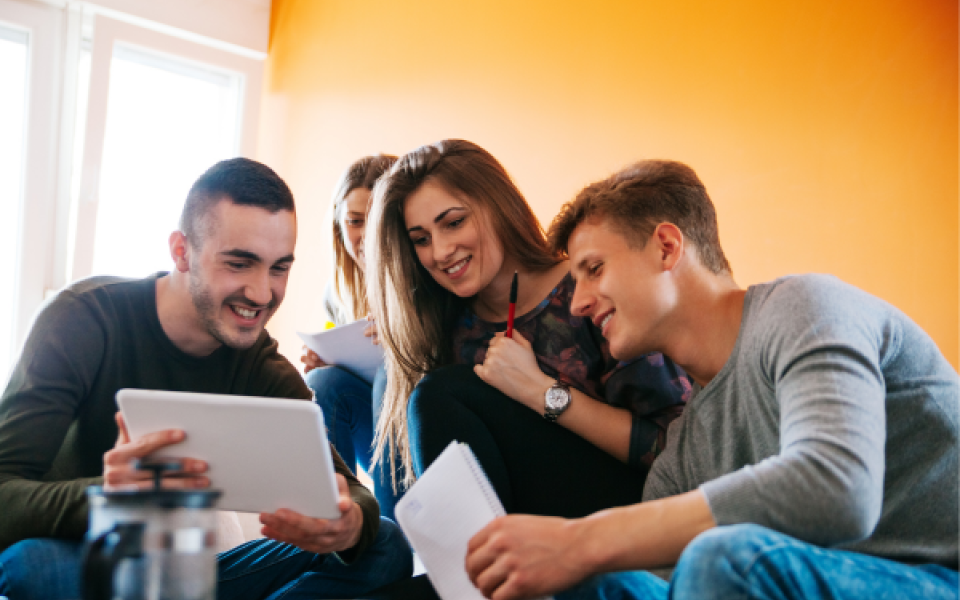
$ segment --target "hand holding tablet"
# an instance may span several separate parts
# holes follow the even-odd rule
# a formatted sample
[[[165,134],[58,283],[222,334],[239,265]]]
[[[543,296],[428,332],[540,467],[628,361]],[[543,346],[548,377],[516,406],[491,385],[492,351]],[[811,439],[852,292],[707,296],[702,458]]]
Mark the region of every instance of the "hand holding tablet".
[[[211,487],[224,492],[217,508],[249,512],[272,513],[285,509],[307,517],[326,519],[341,519],[340,494],[321,412],[315,404],[310,401],[161,391],[125,389],[118,392],[117,398],[130,438],[134,440],[166,430],[182,430],[186,435],[182,442],[162,448],[150,454],[151,458],[191,459],[205,463]]]

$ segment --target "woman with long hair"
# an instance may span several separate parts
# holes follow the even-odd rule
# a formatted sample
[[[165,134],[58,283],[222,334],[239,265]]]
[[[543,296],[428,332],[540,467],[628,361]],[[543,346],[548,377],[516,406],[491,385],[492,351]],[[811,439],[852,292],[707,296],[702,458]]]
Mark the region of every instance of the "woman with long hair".
[[[324,293],[324,308],[331,322],[338,326],[368,317],[369,307],[366,293],[364,248],[363,241],[367,213],[374,184],[398,160],[395,156],[380,154],[359,159],[344,171],[334,191],[330,214],[333,237],[333,276]],[[349,467],[354,470],[358,465],[370,474],[382,514],[392,519],[396,497],[392,490],[391,477],[384,478],[372,463],[372,450],[374,413],[383,389],[383,372],[379,373],[372,384],[344,369],[328,365],[304,345],[301,361],[305,363],[305,381],[316,395],[316,401],[323,411],[330,441]],[[365,333],[376,343],[376,326],[372,321]]]
[[[685,374],[659,353],[622,365],[610,356],[599,329],[589,321],[572,316],[569,309],[574,287],[565,257],[551,251],[536,217],[500,163],[478,145],[462,140],[446,140],[410,151],[375,185],[366,255],[376,267],[368,281],[368,294],[386,352],[387,385],[376,433],[376,459],[405,468],[407,485],[433,461],[452,439],[470,444],[508,512],[578,517],[606,507],[639,502],[647,469],[664,443],[666,426],[680,411],[691,386]],[[516,272],[519,282],[513,337],[505,337],[511,282]]]

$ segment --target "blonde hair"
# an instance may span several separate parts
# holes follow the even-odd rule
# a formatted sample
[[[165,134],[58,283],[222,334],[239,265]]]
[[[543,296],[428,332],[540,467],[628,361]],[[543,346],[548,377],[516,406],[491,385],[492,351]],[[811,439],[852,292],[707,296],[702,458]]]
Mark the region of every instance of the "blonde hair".
[[[364,271],[347,250],[341,225],[341,219],[345,204],[345,198],[354,190],[359,188],[372,190],[376,182],[397,160],[396,156],[381,154],[361,158],[350,165],[342,174],[335,188],[331,205],[330,215],[333,231],[333,270],[332,285],[327,287],[324,296],[324,308],[333,322],[338,325],[350,322],[366,316],[369,312]]]
[[[549,248],[543,229],[527,203],[501,164],[483,148],[465,140],[445,140],[416,149],[400,158],[391,170],[376,184],[368,217],[371,234],[366,239],[366,256],[377,269],[369,281],[369,297],[377,323],[379,338],[386,350],[387,386],[376,428],[374,462],[381,462],[388,447],[395,490],[397,453],[404,468],[406,486],[414,481],[406,414],[409,395],[427,372],[454,362],[452,335],[458,319],[469,306],[469,299],[461,298],[439,285],[420,263],[405,226],[404,207],[407,198],[428,181],[439,185],[481,214],[480,221],[488,225],[501,244],[505,255],[512,258],[525,270],[537,272],[547,271],[563,259]]]

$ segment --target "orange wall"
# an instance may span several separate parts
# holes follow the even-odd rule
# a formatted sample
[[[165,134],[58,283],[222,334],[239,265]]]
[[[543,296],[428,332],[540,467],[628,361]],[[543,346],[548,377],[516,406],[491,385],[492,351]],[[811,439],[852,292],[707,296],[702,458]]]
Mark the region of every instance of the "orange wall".
[[[523,0],[376,2],[365,0],[274,0],[259,155],[288,180],[298,200],[300,239],[287,299],[270,328],[293,359],[300,349],[293,331],[320,327],[319,295],[329,272],[325,213],[337,174],[359,155],[381,151],[398,153],[444,137],[463,137],[483,145],[506,165],[544,223],[583,186],[638,158],[671,158],[687,162],[699,172],[718,208],[722,242],[742,287],[793,272],[830,272],[899,306],[929,332],[956,369],[958,360],[958,14],[955,0],[814,0],[810,2],[659,0],[585,3]]]

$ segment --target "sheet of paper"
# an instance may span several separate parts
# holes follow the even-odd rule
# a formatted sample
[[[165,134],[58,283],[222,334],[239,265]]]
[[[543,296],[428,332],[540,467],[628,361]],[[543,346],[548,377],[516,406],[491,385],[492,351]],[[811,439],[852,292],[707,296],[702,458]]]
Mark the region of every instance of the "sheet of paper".
[[[309,333],[297,332],[297,334],[309,348],[328,364],[343,368],[359,376],[368,382],[372,382],[377,370],[384,360],[384,352],[382,347],[373,343],[370,337],[363,336],[363,332],[369,324],[365,319],[317,333]]]
[[[492,520],[505,514],[503,507],[468,445],[452,442],[398,502],[395,509],[398,521],[427,570],[427,575],[442,600],[485,600],[480,592],[470,581],[465,569],[466,550],[470,539]]]

